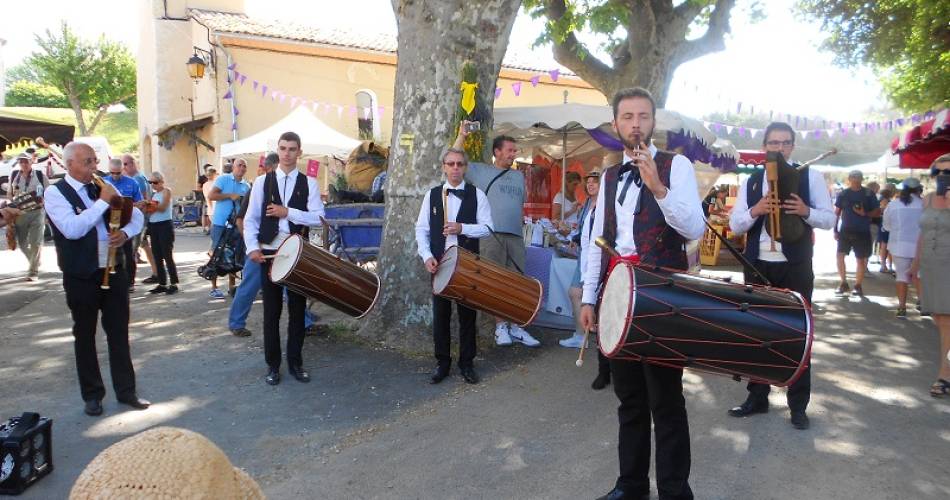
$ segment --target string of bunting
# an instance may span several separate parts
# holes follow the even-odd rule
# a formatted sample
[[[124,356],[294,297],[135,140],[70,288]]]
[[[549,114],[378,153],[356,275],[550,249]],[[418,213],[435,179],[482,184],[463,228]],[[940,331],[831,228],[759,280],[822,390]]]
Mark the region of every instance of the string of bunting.
[[[260,98],[269,98],[276,103],[294,108],[299,106],[310,107],[314,113],[321,113],[326,114],[336,110],[337,118],[342,118],[344,111],[351,116],[362,116],[365,120],[373,117],[373,110],[369,107],[329,102],[289,94],[260,79],[238,70],[236,63],[228,66],[228,89],[223,98],[227,100],[233,99],[236,85],[242,87],[249,84],[254,94]],[[557,82],[561,75],[559,68],[532,76],[527,82],[532,88],[538,86],[541,82],[542,77],[546,76],[550,78],[552,82]],[[524,89],[521,81],[510,84],[511,90],[515,97],[519,97]],[[237,131],[237,122],[236,117],[241,112],[234,106],[234,119],[231,129]],[[495,87],[495,99],[500,98],[504,92],[503,87]],[[385,112],[387,107],[379,105],[375,108],[380,118]]]

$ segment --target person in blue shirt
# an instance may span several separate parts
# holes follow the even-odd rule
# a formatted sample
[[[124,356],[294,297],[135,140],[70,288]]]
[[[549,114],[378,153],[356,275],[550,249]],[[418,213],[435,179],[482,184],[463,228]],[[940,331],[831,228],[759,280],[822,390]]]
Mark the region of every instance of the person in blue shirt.
[[[123,154],[121,160],[124,174],[138,183],[143,201],[139,207],[146,217],[146,226],[148,221],[148,212],[146,209],[147,200],[151,199],[151,191],[149,182],[147,177],[140,172],[137,167],[136,161],[131,154]],[[147,278],[143,280],[143,283],[150,284],[158,283],[157,269],[155,263],[151,250],[147,231],[143,227],[143,231],[138,235],[132,238],[133,255],[134,255],[137,263],[142,263],[139,257],[139,248],[143,249],[145,253],[147,261],[151,269],[151,275]],[[134,282],[129,285],[134,291]]]
[[[211,220],[211,237],[212,241],[211,252],[217,246],[229,223],[229,219],[239,211],[241,200],[250,190],[250,184],[243,178],[247,170],[246,162],[242,159],[236,159],[232,166],[232,173],[219,175],[215,180],[209,195],[209,201],[215,202]],[[217,288],[217,280],[215,276],[212,280],[212,289],[208,296],[217,299],[224,299],[224,294]],[[235,274],[229,274],[229,292],[233,295],[235,291]],[[236,231],[231,230],[230,236],[234,242],[239,242],[239,238]]]
[[[123,175],[123,169],[122,160],[118,158],[112,158],[109,164],[109,175],[103,179],[113,186],[121,196],[131,198],[135,204],[140,204],[143,200],[142,194],[138,183],[133,179],[127,176]],[[134,292],[134,286],[136,271],[136,262],[132,239],[131,238],[126,241],[122,248],[125,259],[125,268],[129,274],[129,293]]]

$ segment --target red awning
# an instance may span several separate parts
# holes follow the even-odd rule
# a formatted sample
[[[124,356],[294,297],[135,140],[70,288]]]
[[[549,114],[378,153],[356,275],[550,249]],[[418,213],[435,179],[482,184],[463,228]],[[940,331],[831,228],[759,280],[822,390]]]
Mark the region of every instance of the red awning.
[[[891,147],[893,152],[900,156],[900,168],[929,168],[935,159],[942,155],[950,152],[950,114],[946,108],[936,114],[934,119],[926,121],[904,133],[892,141]]]
[[[766,160],[766,154],[764,151],[756,150],[738,150],[739,158],[736,164],[745,165],[764,165]]]

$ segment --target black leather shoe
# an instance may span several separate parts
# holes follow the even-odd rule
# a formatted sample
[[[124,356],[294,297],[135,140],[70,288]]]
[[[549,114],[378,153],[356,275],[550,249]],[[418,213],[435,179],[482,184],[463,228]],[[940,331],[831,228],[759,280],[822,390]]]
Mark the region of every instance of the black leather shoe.
[[[131,396],[117,399],[119,403],[124,404],[130,406],[135,409],[142,410],[146,409],[150,406],[150,402],[146,400],[139,398],[136,394]]]
[[[430,380],[430,384],[437,384],[444,380],[448,376],[450,372],[449,368],[438,367],[433,370]]]
[[[141,283],[146,284],[156,284],[160,281],[156,275],[152,275],[142,280]]]
[[[179,290],[178,286],[175,284],[170,285],[165,292],[167,295],[171,295],[176,294]]]
[[[610,374],[608,370],[608,372],[599,372],[597,376],[591,385],[592,389],[597,390],[601,390],[605,388],[610,384],[611,380]]]
[[[92,416],[100,416],[103,412],[103,408],[100,400],[94,399],[85,402],[84,411],[87,415]]]
[[[763,403],[758,403],[748,400],[747,400],[741,405],[733,408],[728,411],[728,414],[733,417],[744,417],[759,413],[767,413],[769,409],[768,402]]]
[[[310,383],[310,376],[308,372],[301,367],[289,367],[288,371],[294,378],[300,382],[305,383]]]
[[[793,427],[799,430],[807,430],[810,426],[810,422],[808,416],[803,412],[792,412],[790,420]]]
[[[597,500],[649,500],[650,496],[649,492],[638,494],[630,494],[616,487],[605,495],[598,498]]]
[[[149,290],[150,295],[151,294],[167,293],[168,289],[165,285],[159,285]]]
[[[459,369],[462,376],[466,383],[473,384],[477,384],[480,380],[479,376],[475,371],[473,367],[464,367]]]
[[[265,378],[265,382],[269,385],[276,386],[280,381],[280,376],[279,369],[275,368],[270,368],[266,377]]]

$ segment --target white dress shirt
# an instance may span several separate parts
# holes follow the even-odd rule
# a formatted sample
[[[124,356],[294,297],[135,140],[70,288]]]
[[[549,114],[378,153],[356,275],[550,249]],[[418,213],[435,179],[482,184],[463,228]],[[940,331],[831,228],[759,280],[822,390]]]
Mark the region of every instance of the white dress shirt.
[[[46,212],[52,222],[56,227],[67,239],[74,240],[82,239],[94,226],[97,230],[99,267],[106,267],[108,256],[108,246],[109,232],[103,217],[106,211],[110,208],[108,203],[102,200],[92,200],[89,196],[84,184],[67,174],[61,182],[67,182],[78,194],[86,209],[77,214],[58,188],[47,189],[44,197]],[[129,223],[121,229],[130,239],[142,231],[144,217],[138,208],[133,207],[131,219]]]
[[[807,224],[818,229],[831,229],[835,222],[835,216],[828,188],[822,173],[816,169],[808,168],[808,175],[810,203],[810,212],[808,217],[804,219]],[[745,234],[753,225],[757,218],[752,217],[748,206],[747,195],[749,177],[742,182],[738,192],[736,202],[730,213],[729,223],[731,231],[737,235]],[[775,251],[771,250],[772,239],[763,225],[759,240],[759,253],[758,260],[773,262],[787,262],[786,258],[782,251],[781,243],[775,241]],[[762,187],[762,196],[765,197],[770,190],[763,174]]]
[[[275,169],[277,189],[283,206],[287,207],[288,214],[286,218],[280,218],[278,226],[278,234],[273,241],[264,243],[258,242],[258,237],[261,219],[264,215],[261,210],[264,195],[263,191],[265,182],[263,177],[253,184],[250,195],[248,209],[244,219],[244,238],[247,254],[257,250],[275,250],[290,236],[290,229],[289,222],[304,226],[321,226],[321,219],[325,214],[320,194],[320,188],[315,179],[307,177],[308,191],[307,210],[304,211],[287,206],[296,184],[298,175],[302,175],[295,169],[288,174],[280,168]]]
[[[891,200],[884,211],[882,225],[885,231],[890,233],[886,250],[896,257],[911,258],[916,257],[916,248],[920,233],[919,221],[923,212],[923,201],[918,195],[911,195],[910,203],[905,205],[898,196]]]
[[[461,234],[470,238],[482,238],[489,235],[493,225],[491,215],[491,208],[487,197],[481,189],[476,188],[477,210],[475,224],[463,223]],[[433,256],[430,249],[430,198],[431,190],[429,190],[424,197],[416,223],[415,229],[417,248],[417,253],[424,262]],[[449,193],[446,198],[447,210],[447,221],[455,222],[463,199]],[[458,244],[457,235],[448,235],[445,239],[445,249]],[[464,180],[457,186],[452,186],[446,181],[442,186],[442,190],[451,189],[464,189],[466,184]]]
[[[668,192],[664,198],[656,200],[667,224],[688,240],[694,240],[702,237],[705,230],[704,216],[692,163],[684,156],[677,154],[672,160]],[[634,212],[642,189],[631,181],[622,205],[618,202],[626,179],[633,173],[629,172],[618,178],[615,205],[617,225],[615,249],[621,256],[629,256],[636,253],[633,229]],[[595,245],[590,245],[586,252],[587,265],[582,277],[584,285],[582,303],[594,305],[600,276],[602,250]],[[592,242],[603,234],[605,195],[606,188],[602,185],[597,198],[593,229],[589,238]],[[655,158],[657,150],[652,143],[649,147],[651,156]],[[624,152],[623,164],[632,160]]]

